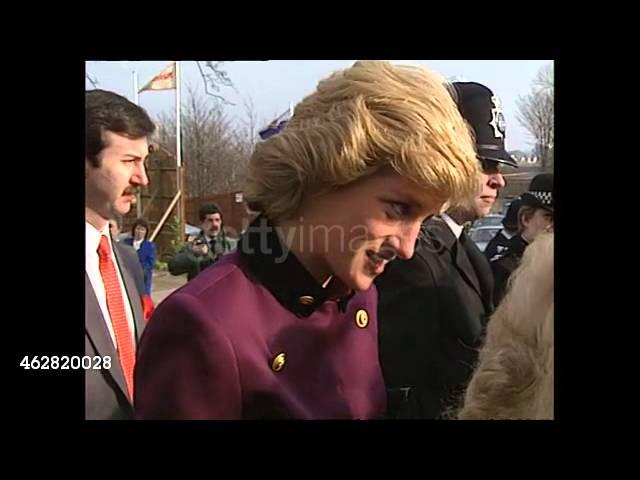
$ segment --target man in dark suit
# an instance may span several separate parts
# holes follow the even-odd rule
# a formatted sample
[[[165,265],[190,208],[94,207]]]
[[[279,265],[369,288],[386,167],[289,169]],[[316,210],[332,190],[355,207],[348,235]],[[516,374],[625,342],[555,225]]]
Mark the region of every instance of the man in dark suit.
[[[476,134],[476,150],[482,166],[482,190],[476,198],[424,223],[412,259],[393,261],[376,281],[380,294],[379,309],[380,356],[388,396],[388,416],[392,418],[441,418],[455,397],[461,393],[472,372],[485,325],[493,310],[493,277],[487,260],[463,231],[463,224],[485,216],[490,212],[505,181],[500,172],[500,165],[517,166],[504,147],[504,118],[498,98],[485,85],[464,82],[454,84],[457,91],[459,109]]]
[[[148,152],[147,137],[153,133],[155,127],[145,111],[125,98],[111,92],[93,89],[85,94],[85,343],[85,355],[102,357],[101,369],[85,369],[85,419],[133,419],[133,374],[136,346],[144,324],[141,299],[142,295],[136,283],[139,267],[135,253],[112,240],[109,231],[109,220],[127,213],[135,202],[137,189],[148,182],[144,165]]]

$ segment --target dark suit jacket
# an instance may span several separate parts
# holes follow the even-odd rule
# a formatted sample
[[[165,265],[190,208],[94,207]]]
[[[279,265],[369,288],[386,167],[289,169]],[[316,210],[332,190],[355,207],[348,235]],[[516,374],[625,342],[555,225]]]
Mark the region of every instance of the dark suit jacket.
[[[510,243],[510,239],[504,235],[504,230],[502,230],[496,234],[487,245],[483,253],[487,260],[491,261],[493,257],[504,252],[508,247]]]
[[[400,389],[410,389],[409,400],[397,406],[397,410],[388,412],[390,417],[438,419],[448,406],[455,402],[469,379],[475,363],[485,324],[493,310],[492,297],[493,282],[490,267],[478,248],[465,236],[465,248],[442,219],[436,218],[424,224],[413,259],[392,261],[376,282],[379,292],[380,359],[386,386],[389,391],[396,392]]]
[[[110,356],[112,368],[95,370],[91,369],[85,370],[85,419],[133,419],[132,401],[129,397],[124,377],[118,357],[89,278],[85,272],[85,355],[92,357],[97,356],[103,357]],[[137,285],[140,281],[142,273],[135,250],[126,247],[113,242],[115,254],[131,306],[136,327],[136,340],[140,337],[144,324],[141,300],[141,293]]]
[[[494,297],[493,295],[495,305],[499,304],[505,296],[509,279],[520,263],[525,250],[528,244],[519,233],[510,239],[507,249],[501,254],[496,256],[491,260],[490,264],[495,280]]]

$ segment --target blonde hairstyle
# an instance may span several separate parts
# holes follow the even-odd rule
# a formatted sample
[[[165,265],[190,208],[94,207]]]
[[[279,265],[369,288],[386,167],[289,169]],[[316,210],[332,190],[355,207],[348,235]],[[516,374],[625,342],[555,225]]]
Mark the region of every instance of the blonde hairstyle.
[[[294,114],[282,132],[257,145],[250,162],[245,193],[250,208],[265,212],[272,218],[289,218],[295,215],[306,195],[319,195],[389,167],[423,187],[437,200],[457,202],[465,197],[477,195],[479,168],[471,131],[459,112],[453,97],[453,90],[440,75],[425,68],[395,65],[381,61],[358,61],[351,67],[333,74],[319,83],[315,92],[305,98],[296,106]]]
[[[512,277],[507,294],[490,321],[488,326],[485,344],[480,352],[478,364],[465,394],[464,405],[459,414],[459,419],[553,419],[554,412],[554,234],[542,234],[526,249],[521,264]]]

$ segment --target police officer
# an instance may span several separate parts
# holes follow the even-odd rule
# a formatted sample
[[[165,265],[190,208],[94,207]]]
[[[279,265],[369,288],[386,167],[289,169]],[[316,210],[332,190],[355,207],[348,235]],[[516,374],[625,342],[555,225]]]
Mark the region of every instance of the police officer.
[[[503,165],[517,167],[516,163],[504,148],[505,124],[499,100],[489,88],[476,82],[454,83],[458,96],[458,108],[475,132],[477,157],[482,165],[482,191],[469,204],[450,210],[446,214],[424,222],[413,259],[394,262],[377,280],[380,298],[379,307],[380,351],[381,363],[389,397],[389,418],[441,418],[453,396],[457,395],[470,376],[485,323],[493,310],[493,280],[488,261],[463,231],[463,224],[485,216],[489,213],[505,183],[500,170]]]
[[[510,204],[502,222],[503,227],[492,239],[488,244],[483,253],[488,260],[490,261],[497,255],[504,253],[508,247],[511,239],[518,233],[518,213],[522,203],[520,198],[515,198]]]
[[[518,265],[527,246],[541,233],[553,230],[554,219],[553,186],[553,174],[548,173],[538,175],[531,180],[529,191],[522,194],[522,205],[519,211],[518,219],[520,232],[511,239],[506,250],[491,261],[491,268],[493,272],[495,281],[494,302],[497,306],[504,296],[509,278]]]

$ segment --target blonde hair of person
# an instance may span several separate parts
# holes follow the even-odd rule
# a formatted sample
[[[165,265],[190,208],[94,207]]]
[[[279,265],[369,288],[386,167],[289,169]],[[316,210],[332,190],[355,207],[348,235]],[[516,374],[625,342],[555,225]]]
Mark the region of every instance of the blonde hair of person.
[[[439,74],[422,67],[394,65],[383,61],[358,61],[351,67],[333,74],[319,82],[316,90],[297,105],[292,117],[282,132],[257,145],[250,162],[245,193],[250,208],[265,213],[273,219],[286,219],[295,216],[306,195],[320,195],[388,167],[418,184],[437,200],[455,202],[477,195],[479,166],[474,149],[473,134],[459,112],[453,96],[454,89]]]
[[[463,406],[459,414],[459,419],[554,419],[554,233],[546,233],[541,235],[526,249],[520,265],[509,281],[507,294],[488,324],[485,343],[479,354],[479,362],[466,391]]]

